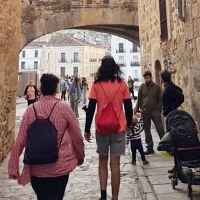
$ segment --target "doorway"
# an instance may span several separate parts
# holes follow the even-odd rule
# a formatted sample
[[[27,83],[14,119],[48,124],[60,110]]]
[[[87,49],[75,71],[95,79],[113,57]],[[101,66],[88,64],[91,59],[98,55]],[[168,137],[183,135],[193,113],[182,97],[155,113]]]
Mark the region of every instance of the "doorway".
[[[159,60],[156,60],[155,65],[155,81],[162,89],[162,86],[160,82],[160,78],[159,73],[161,70],[161,65]]]
[[[74,77],[78,76],[78,67],[73,67],[73,75]]]
[[[65,77],[65,67],[61,67],[60,70],[60,75],[61,77]]]

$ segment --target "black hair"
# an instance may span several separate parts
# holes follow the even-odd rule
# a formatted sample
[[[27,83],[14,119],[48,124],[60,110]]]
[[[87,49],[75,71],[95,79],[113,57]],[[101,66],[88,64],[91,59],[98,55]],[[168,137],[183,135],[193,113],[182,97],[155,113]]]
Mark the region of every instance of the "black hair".
[[[113,83],[117,77],[118,82],[122,81],[121,80],[120,76],[123,74],[120,68],[118,64],[117,65],[113,57],[109,56],[104,56],[102,59],[101,65],[98,70],[96,74],[94,83],[105,81],[107,82],[107,81],[111,80]]]
[[[149,71],[145,71],[143,75],[143,77],[150,76],[148,77],[152,77],[152,73]]]
[[[171,80],[171,73],[170,72],[166,70],[163,70],[159,72],[160,77],[161,77],[164,82],[170,82]]]
[[[55,92],[57,88],[57,86],[59,82],[59,81],[58,77],[52,74],[42,74],[41,79],[40,77],[41,87],[41,91],[44,96],[47,95],[53,95]]]

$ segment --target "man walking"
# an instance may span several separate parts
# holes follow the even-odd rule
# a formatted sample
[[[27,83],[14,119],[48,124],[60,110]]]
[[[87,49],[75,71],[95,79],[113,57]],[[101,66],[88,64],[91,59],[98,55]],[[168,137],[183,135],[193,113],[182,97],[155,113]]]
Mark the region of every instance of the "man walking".
[[[163,105],[163,109],[162,110],[163,114],[165,117],[172,111],[178,108],[184,101],[184,96],[182,92],[182,89],[174,84],[175,83],[171,82],[171,74],[169,71],[165,70],[159,72],[160,78],[160,80],[164,87],[164,89],[161,96]],[[171,178],[175,178],[175,164],[174,167],[171,169],[167,172],[172,174],[168,176],[171,180]],[[174,155],[174,163],[176,163],[175,159],[176,159]]]
[[[162,100],[163,108],[163,114],[165,117],[172,111],[178,108],[184,101],[184,96],[182,92],[182,89],[174,84],[175,83],[171,82],[171,74],[169,71],[165,70],[164,70],[160,72],[159,72],[161,83],[163,84],[164,88],[164,89],[161,96]]]
[[[61,101],[63,98],[65,102],[66,99],[66,94],[67,86],[66,88],[67,84],[66,82],[63,77],[62,80],[60,81],[60,85],[61,97]]]
[[[99,155],[99,176],[100,180],[101,196],[100,200],[107,200],[107,193],[108,167],[108,160],[110,155],[111,180],[112,194],[112,200],[117,200],[118,198],[120,183],[120,156],[125,154],[125,130],[129,130],[131,123],[133,111],[132,110],[132,104],[130,94],[127,86],[125,81],[120,78],[122,72],[119,67],[111,56],[105,56],[102,60],[101,66],[96,74],[95,80],[92,86],[89,97],[89,103],[86,115],[85,133],[84,135],[85,139],[89,142],[91,138],[90,130],[92,121],[96,106],[97,104],[97,110],[95,118],[96,130],[96,134],[97,152]],[[116,131],[108,135],[103,134],[102,130],[99,129],[97,124],[102,111],[109,101],[112,101],[114,107],[116,111],[120,126]],[[124,103],[125,114],[122,105],[123,105]],[[107,120],[107,118],[104,119]]]
[[[146,156],[147,155],[153,153],[154,153],[152,135],[150,130],[151,128],[151,119],[154,123],[156,129],[160,138],[161,139],[164,135],[164,129],[161,118],[162,103],[161,100],[161,90],[160,86],[152,81],[152,75],[150,71],[146,71],[143,75],[145,82],[146,83],[141,84],[141,85],[138,92],[138,98],[135,110],[136,112],[140,111],[143,113],[144,123],[145,140],[147,145],[147,150],[144,152]]]

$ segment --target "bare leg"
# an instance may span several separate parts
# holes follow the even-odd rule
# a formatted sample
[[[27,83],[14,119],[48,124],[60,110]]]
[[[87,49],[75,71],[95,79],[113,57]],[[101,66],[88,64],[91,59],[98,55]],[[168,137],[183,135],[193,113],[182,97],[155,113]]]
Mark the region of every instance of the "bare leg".
[[[117,200],[118,198],[120,183],[120,156],[113,156],[111,155],[110,161],[111,173],[111,177],[112,193],[112,200]]]
[[[104,155],[99,155],[99,170],[100,186],[101,190],[106,190],[107,188],[108,171],[108,156]]]

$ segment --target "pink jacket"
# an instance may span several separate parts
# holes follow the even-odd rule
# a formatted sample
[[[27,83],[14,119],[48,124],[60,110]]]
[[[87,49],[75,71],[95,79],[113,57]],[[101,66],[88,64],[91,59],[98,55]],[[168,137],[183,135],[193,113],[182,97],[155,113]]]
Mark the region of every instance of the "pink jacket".
[[[53,96],[43,96],[39,101],[35,103],[35,109],[39,118],[47,118],[52,108],[57,101],[59,101],[56,105],[50,117],[51,122],[52,122],[57,130],[58,134],[58,142],[59,142],[63,133],[64,135],[60,147],[59,152],[59,156],[58,160],[54,163],[46,165],[24,165],[21,175],[19,169],[19,164],[20,156],[25,147],[26,147],[27,131],[28,126],[35,120],[35,116],[33,108],[33,105],[30,105],[25,112],[23,116],[20,128],[13,148],[9,159],[8,168],[9,178],[17,179],[18,183],[24,185],[30,182],[30,176],[43,177],[54,177],[61,176],[67,174],[71,172],[76,168],[77,164],[77,159],[85,157],[84,150],[84,146],[83,139],[78,121],[70,107],[65,103],[58,99]]]

